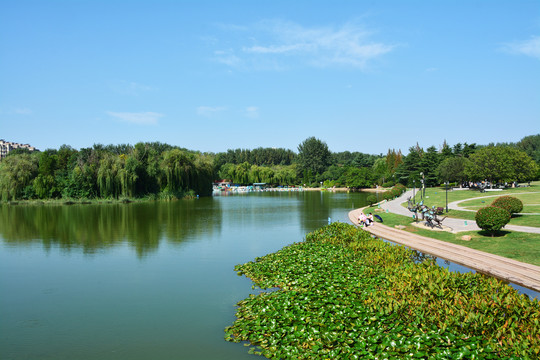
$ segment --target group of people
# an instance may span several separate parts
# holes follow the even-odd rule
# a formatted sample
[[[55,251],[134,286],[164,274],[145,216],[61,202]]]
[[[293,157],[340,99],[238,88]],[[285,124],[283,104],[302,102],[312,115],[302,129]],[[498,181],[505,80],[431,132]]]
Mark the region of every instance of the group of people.
[[[362,211],[361,213],[358,220],[360,226],[369,226],[374,224],[374,221],[372,213],[370,213],[367,215],[365,215]]]

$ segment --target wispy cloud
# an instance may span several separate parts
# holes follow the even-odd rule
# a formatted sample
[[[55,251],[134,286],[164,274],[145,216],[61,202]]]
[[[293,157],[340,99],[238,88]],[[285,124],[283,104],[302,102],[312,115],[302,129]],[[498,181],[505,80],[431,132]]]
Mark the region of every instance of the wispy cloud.
[[[132,81],[119,80],[117,81],[111,81],[110,86],[114,92],[122,95],[137,96],[147,92],[154,91],[155,89],[154,87],[146,85]]]
[[[12,113],[20,115],[29,115],[33,113],[34,112],[30,109],[26,108],[17,108],[12,110]]]
[[[502,50],[509,53],[515,54],[519,54],[529,56],[540,59],[540,36],[534,36],[529,39],[530,40],[511,42],[513,43],[508,43],[503,45]]]
[[[115,112],[107,111],[107,114],[117,119],[122,121],[136,124],[147,125],[154,125],[158,123],[159,118],[163,117],[164,115],[160,113],[152,112],[141,112],[137,113],[123,112]]]
[[[239,28],[237,32],[249,33],[249,37],[243,37],[238,47],[219,50],[214,53],[216,61],[223,63],[232,67],[259,68],[282,68],[292,66],[296,63],[320,67],[346,66],[364,69],[368,62],[384,55],[395,49],[396,45],[388,44],[372,39],[374,34],[358,24],[349,23],[338,27],[306,27],[292,22],[276,21],[263,21],[245,29]]]
[[[221,107],[202,106],[198,106],[196,110],[197,115],[205,117],[212,117],[226,110],[226,107]]]
[[[248,106],[244,111],[245,116],[249,118],[254,119],[259,117],[259,108],[254,106]]]

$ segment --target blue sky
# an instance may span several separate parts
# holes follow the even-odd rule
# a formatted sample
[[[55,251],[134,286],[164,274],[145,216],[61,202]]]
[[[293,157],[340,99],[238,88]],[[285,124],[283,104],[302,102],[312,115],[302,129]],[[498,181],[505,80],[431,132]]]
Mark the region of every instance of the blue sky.
[[[100,1],[49,1],[1,0],[0,5],[0,139],[30,144],[42,150],[68,144],[78,149],[96,144],[114,144],[159,141],[195,150],[217,152],[232,148],[281,147],[294,150],[304,140],[312,135],[326,142],[332,152],[353,151],[376,154],[395,148],[405,152],[418,142],[422,147],[461,143],[515,142],[528,135],[540,134],[540,1],[342,1],[162,1]]]

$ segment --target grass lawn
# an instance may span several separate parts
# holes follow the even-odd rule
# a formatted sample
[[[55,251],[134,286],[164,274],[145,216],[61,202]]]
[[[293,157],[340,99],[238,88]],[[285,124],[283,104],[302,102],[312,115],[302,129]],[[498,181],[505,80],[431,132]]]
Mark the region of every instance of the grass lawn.
[[[510,258],[520,261],[540,266],[540,236],[536,234],[507,231],[501,231],[499,235],[494,237],[484,235],[482,231],[461,232],[457,234],[448,232],[417,228],[411,224],[412,222],[410,217],[390,213],[386,213],[382,215],[385,225],[392,227],[396,225],[403,225],[407,228],[403,230],[423,236],[453,243],[467,247]],[[472,240],[468,241],[460,240],[463,235],[470,235]]]
[[[530,187],[524,187],[509,189],[498,192],[489,192],[481,193],[477,191],[463,190],[448,191],[448,203],[456,201],[470,199],[459,204],[460,208],[471,210],[478,210],[479,208],[488,206],[499,196],[509,195],[518,198],[523,202],[524,206],[522,213],[540,214],[540,182],[533,182]],[[435,206],[445,208],[446,204],[446,192],[444,188],[426,188],[423,203],[429,207]],[[515,215],[508,224],[516,225],[540,227],[540,215]],[[450,217],[471,220],[475,220],[475,212],[455,210],[450,209],[447,215]],[[422,199],[419,192],[415,195],[416,202],[420,202]],[[408,203],[404,203],[403,206],[406,207]]]

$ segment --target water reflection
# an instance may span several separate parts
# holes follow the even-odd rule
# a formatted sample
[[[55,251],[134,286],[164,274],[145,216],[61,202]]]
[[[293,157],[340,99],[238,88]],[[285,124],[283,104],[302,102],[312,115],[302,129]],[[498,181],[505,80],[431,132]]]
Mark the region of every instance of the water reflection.
[[[349,223],[348,212],[356,207],[362,207],[367,205],[367,197],[370,194],[366,192],[358,192],[352,193],[327,191],[317,192],[306,191],[300,194],[301,198],[301,211],[299,213],[302,227],[305,232],[311,232],[327,224],[329,217],[332,222],[337,221]]]
[[[41,242],[47,250],[54,245],[66,250],[80,249],[89,254],[127,241],[135,249],[139,257],[156,250],[162,237],[173,243],[181,243],[191,236],[195,236],[220,230],[222,222],[222,214],[220,204],[211,198],[168,202],[156,202],[121,204],[80,205],[64,206],[11,206],[5,205],[0,207],[0,236],[5,243],[21,245]]]

